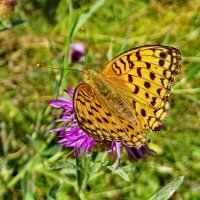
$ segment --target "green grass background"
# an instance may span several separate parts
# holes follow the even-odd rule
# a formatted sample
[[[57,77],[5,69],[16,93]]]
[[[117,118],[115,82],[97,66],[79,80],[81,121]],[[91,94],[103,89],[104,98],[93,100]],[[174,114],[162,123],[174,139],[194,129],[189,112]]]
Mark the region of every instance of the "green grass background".
[[[196,200],[200,199],[200,62],[200,0],[145,0],[141,1],[133,0],[111,0],[107,1],[77,0],[21,0],[14,11],[8,15],[1,18],[0,47],[0,199],[24,200],[43,199],[83,199],[113,199],[117,200],[148,199],[166,184],[180,176],[184,176],[184,182],[174,195],[173,200]],[[52,122],[54,118],[51,114],[51,110],[47,103],[48,100],[56,98],[59,92],[63,94],[63,89],[72,85],[77,85],[81,79],[81,75],[71,71],[64,71],[64,75],[57,70],[44,67],[40,69],[35,67],[37,63],[56,68],[65,67],[80,69],[84,67],[100,70],[109,59],[129,48],[148,44],[158,44],[169,45],[177,48],[181,51],[183,59],[182,70],[171,93],[171,113],[165,122],[166,130],[161,132],[147,133],[151,139],[151,146],[157,153],[157,157],[149,157],[147,162],[140,161],[136,162],[124,152],[120,164],[121,171],[117,173],[111,166],[113,161],[108,154],[101,152],[97,154],[86,155],[76,161],[73,157],[66,161],[66,154],[70,151],[60,147],[57,143],[58,139],[56,134],[47,132],[57,125]],[[68,44],[75,41],[84,42],[87,49],[86,57],[81,62],[68,65]],[[22,25],[8,27],[10,23],[18,19],[25,21]]]

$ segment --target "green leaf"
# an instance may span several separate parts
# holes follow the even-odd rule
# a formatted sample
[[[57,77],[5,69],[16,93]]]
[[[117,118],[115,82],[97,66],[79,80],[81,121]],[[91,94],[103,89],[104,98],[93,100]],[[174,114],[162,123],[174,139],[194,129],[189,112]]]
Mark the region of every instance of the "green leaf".
[[[110,166],[107,166],[110,170],[116,173],[124,179],[124,180],[129,181],[130,181],[128,174],[123,170],[120,168],[118,167],[120,166],[117,167],[114,165]]]
[[[165,200],[169,199],[180,186],[182,183],[184,179],[184,176],[181,176],[179,177],[175,180],[171,182],[165,186],[159,191],[148,200]]]

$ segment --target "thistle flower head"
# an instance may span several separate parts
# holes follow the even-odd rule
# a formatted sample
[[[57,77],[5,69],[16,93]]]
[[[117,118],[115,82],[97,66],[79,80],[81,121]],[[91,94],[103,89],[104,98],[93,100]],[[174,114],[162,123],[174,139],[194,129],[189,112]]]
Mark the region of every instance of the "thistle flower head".
[[[50,100],[49,103],[53,108],[59,111],[59,118],[54,122],[59,123],[63,122],[63,125],[61,127],[53,129],[49,132],[59,132],[59,142],[62,146],[67,147],[73,147],[74,149],[73,153],[75,156],[77,158],[83,155],[83,154],[91,152],[97,146],[109,152],[114,160],[121,158],[121,148],[125,148],[132,157],[136,160],[140,158],[146,161],[146,154],[152,155],[156,153],[145,144],[138,148],[130,147],[125,144],[121,142],[111,141],[100,141],[93,138],[83,131],[78,125],[75,115],[73,107],[73,98],[74,88],[72,88],[65,90],[69,97],[68,99],[61,96],[58,100]]]

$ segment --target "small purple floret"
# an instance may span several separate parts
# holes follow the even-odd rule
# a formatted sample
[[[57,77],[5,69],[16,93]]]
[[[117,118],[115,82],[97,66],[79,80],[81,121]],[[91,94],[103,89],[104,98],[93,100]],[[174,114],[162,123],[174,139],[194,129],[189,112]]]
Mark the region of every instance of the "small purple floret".
[[[75,115],[73,108],[73,98],[74,88],[71,88],[64,91],[67,93],[69,97],[68,99],[65,98],[61,96],[60,95],[59,100],[50,100],[49,103],[55,109],[60,111],[59,114],[55,113],[53,114],[60,117],[56,120],[54,122],[58,123],[62,122],[65,124],[61,127],[52,129],[50,132],[59,132],[59,144],[60,144],[65,147],[69,147],[74,148],[74,152],[73,153],[75,156],[77,158],[83,155],[83,154],[91,152],[92,148],[94,147],[95,143],[98,145],[98,140],[96,140],[87,134],[81,129],[79,128]],[[130,147],[125,144],[121,142],[117,142],[113,141],[111,143],[110,149],[107,151],[111,153],[113,160],[120,159],[121,157],[121,148],[125,148],[129,153],[135,160],[141,158],[146,161],[146,155],[153,155],[156,153],[145,144],[143,145],[139,148]]]
[[[81,43],[71,43],[70,46],[71,62],[78,61],[79,61],[82,56],[85,55],[86,49],[85,51],[85,46]]]
[[[153,131],[157,131],[166,130],[166,127],[162,125],[160,125],[156,127],[153,129]]]

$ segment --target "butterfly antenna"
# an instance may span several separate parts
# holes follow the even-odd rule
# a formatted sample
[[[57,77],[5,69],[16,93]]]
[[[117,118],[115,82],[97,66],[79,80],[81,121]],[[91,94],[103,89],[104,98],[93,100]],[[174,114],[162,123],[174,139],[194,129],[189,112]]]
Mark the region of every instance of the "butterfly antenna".
[[[40,68],[44,68],[42,67],[53,69],[67,70],[76,71],[83,73],[83,70],[73,69],[69,68],[71,69],[62,69],[54,67],[49,67],[44,65],[44,64],[39,63],[35,65],[37,66],[35,67]],[[84,27],[81,28],[84,33],[84,41],[83,41],[85,53],[84,60],[84,68],[86,66],[87,60],[87,48],[85,47],[86,41],[86,32]]]
[[[43,65],[45,64],[37,63],[36,66],[38,68],[46,68],[53,69],[62,70],[66,70],[75,71],[83,73],[83,71],[82,70],[74,69],[70,69],[72,68],[68,69],[62,69],[55,67],[50,67]]]

